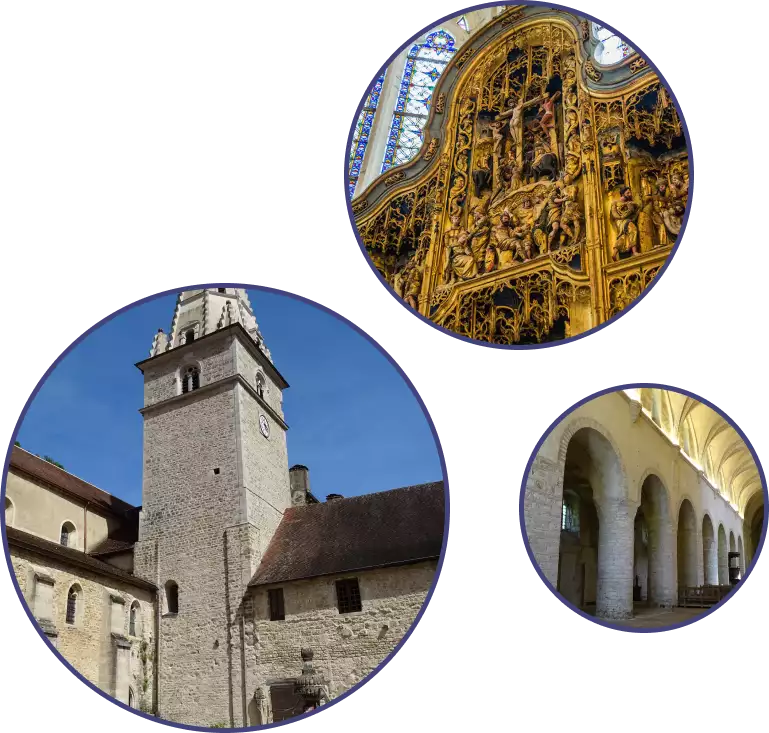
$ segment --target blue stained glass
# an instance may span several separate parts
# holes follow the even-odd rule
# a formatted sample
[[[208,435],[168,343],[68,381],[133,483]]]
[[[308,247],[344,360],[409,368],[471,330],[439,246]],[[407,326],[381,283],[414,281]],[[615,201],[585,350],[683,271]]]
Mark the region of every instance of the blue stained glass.
[[[357,183],[372,127],[384,80],[384,72],[376,81],[369,93],[357,121],[350,149],[348,169],[348,190],[350,198],[353,196]]]
[[[428,35],[423,43],[414,45],[409,52],[404,68],[403,75],[396,102],[381,172],[385,172],[394,166],[408,162],[418,153],[424,139],[423,128],[427,119],[435,87],[446,66],[457,50],[454,38],[444,30],[438,30]]]

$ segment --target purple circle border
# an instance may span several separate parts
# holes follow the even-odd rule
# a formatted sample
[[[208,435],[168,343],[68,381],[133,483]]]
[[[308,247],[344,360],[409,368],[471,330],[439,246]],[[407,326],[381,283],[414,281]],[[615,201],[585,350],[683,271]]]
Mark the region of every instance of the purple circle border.
[[[548,590],[571,611],[600,626],[617,631],[633,633],[661,633],[685,627],[698,622],[723,606],[739,591],[752,572],[762,552],[767,532],[767,519],[769,515],[769,500],[763,468],[756,452],[751,443],[741,429],[730,417],[714,404],[694,393],[680,388],[658,383],[628,383],[604,389],[582,399],[560,414],[548,427],[536,444],[524,470],[519,499],[519,520],[524,546],[534,569]],[[543,443],[558,424],[579,407],[601,396],[627,389],[639,388],[657,388],[682,394],[694,399],[707,406],[723,418],[737,433],[747,447],[757,467],[762,486],[763,500],[763,525],[758,546],[748,569],[735,588],[722,600],[690,620],[662,627],[646,628],[632,628],[609,622],[587,613],[570,602],[553,587],[544,575],[532,552],[525,527],[524,500],[528,478],[534,461]]]
[[[533,0],[525,0],[517,3],[501,2],[490,2],[469,6],[442,17],[421,30],[400,46],[381,66],[368,84],[355,112],[346,143],[343,174],[344,194],[347,212],[356,241],[366,262],[376,277],[394,299],[411,314],[435,329],[461,341],[489,348],[508,350],[530,350],[561,346],[594,334],[612,324],[639,304],[658,283],[672,261],[685,234],[694,198],[694,157],[688,127],[678,100],[664,76],[646,54],[627,36],[592,15],[564,5]],[[426,32],[445,21],[471,11],[500,5],[513,6],[542,6],[550,9],[567,11],[601,25],[627,41],[632,48],[647,61],[667,90],[681,121],[689,158],[689,199],[679,235],[671,250],[654,279],[647,287],[629,306],[602,323],[582,333],[556,341],[537,344],[496,344],[475,339],[462,335],[436,323],[426,316],[413,309],[403,300],[399,298],[371,261],[356,225],[351,202],[348,194],[349,156],[356,124],[370,90],[379,75],[386,70],[400,52]]]
[[[140,299],[121,308],[97,322],[74,341],[58,356],[39,381],[26,402],[12,433],[4,464],[2,476],[3,483],[0,495],[5,496],[11,453],[18,433],[28,409],[47,379],[61,361],[88,336],[105,324],[130,309],[161,297],[178,293],[183,290],[222,286],[244,288],[287,297],[315,308],[339,320],[361,336],[370,344],[393,366],[413,395],[422,411],[432,434],[438,454],[444,483],[445,509],[442,544],[435,575],[425,599],[417,615],[405,634],[391,652],[370,672],[360,681],[340,695],[319,708],[283,721],[257,726],[250,726],[227,729],[234,731],[260,730],[282,726],[313,716],[340,702],[374,678],[394,657],[415,630],[431,600],[440,576],[447,548],[450,520],[450,501],[449,482],[443,450],[432,419],[421,397],[411,381],[391,355],[374,339],[351,321],[325,306],[302,296],[271,287],[240,283],[205,283],[169,289]],[[49,641],[32,614],[21,591],[12,566],[6,531],[4,514],[1,521],[3,547],[8,568],[14,588],[23,608],[36,631],[60,662],[83,683],[108,701],[129,712],[154,722],[181,729],[199,731],[214,730],[208,727],[187,725],[164,719],[130,707],[103,691],[83,676]]]

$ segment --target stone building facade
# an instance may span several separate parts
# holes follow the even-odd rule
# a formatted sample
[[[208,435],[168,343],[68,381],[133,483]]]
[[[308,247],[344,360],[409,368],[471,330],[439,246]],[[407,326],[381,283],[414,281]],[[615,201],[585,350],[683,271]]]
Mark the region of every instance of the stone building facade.
[[[291,717],[329,701],[355,685],[386,659],[414,622],[434,582],[444,531],[444,490],[441,482],[345,499],[333,494],[320,503],[310,491],[309,470],[302,465],[289,469],[282,392],[289,385],[276,368],[260,332],[245,289],[215,288],[180,293],[169,334],[156,333],[149,358],[137,364],[144,377],[143,504],[134,508],[16,447],[6,483],[6,522],[16,579],[39,625],[68,660],[90,681],[119,700],[176,722],[206,726],[258,725]],[[22,462],[44,476],[39,497],[31,497]],[[76,585],[83,602],[72,620],[66,614],[69,589]],[[59,532],[65,524],[73,530],[65,537]]]
[[[606,394],[580,405],[547,434],[532,463],[523,497],[525,531],[533,557],[547,581],[575,606],[593,610],[598,617],[621,620],[633,617],[634,601],[662,608],[674,608],[688,589],[730,585],[728,554],[738,555],[739,575],[744,574],[759,544],[764,511],[764,488],[752,454],[736,430],[717,412],[684,394],[658,389],[629,389]]]

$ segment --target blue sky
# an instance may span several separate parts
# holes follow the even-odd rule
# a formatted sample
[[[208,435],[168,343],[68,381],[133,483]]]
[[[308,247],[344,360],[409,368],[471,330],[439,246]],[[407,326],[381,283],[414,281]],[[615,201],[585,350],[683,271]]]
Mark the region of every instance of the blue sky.
[[[291,386],[284,393],[284,410],[288,428],[289,465],[300,463],[309,466],[312,492],[321,499],[331,492],[351,496],[441,479],[440,459],[428,423],[407,384],[378,349],[343,322],[314,307],[288,297],[258,290],[248,291],[259,325],[275,364]],[[161,327],[168,333],[176,299],[173,295],[160,297],[126,311],[91,333],[58,364],[32,402],[16,438],[27,451],[53,457],[72,473],[129,502],[141,504],[142,448],[142,373],[133,365],[148,357],[153,335]]]

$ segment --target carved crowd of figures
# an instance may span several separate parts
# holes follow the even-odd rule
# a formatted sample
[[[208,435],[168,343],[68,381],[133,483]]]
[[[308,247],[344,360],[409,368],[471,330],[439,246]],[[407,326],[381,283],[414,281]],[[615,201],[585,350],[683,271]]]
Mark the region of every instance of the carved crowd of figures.
[[[659,247],[663,247],[673,244],[677,239],[682,227],[688,201],[688,183],[680,172],[673,171],[669,178],[661,177],[646,181],[649,191],[644,194],[640,202],[636,200],[630,187],[624,186],[619,189],[619,197],[611,205],[611,217],[616,229],[616,238],[612,251],[612,259],[616,261],[624,254],[633,255]]]

